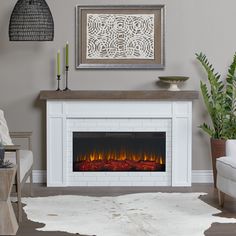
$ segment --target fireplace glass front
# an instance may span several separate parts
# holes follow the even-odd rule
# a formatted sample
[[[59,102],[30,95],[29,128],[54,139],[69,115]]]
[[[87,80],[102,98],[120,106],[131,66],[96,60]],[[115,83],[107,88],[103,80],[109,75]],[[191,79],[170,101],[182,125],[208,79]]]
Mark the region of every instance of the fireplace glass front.
[[[86,171],[157,171],[164,172],[166,168],[166,132],[73,132],[73,172]]]

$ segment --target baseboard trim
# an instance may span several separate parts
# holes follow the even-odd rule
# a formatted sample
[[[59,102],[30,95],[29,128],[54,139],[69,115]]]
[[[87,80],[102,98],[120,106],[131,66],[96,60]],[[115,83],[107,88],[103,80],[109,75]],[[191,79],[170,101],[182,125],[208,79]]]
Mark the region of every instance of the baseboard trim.
[[[33,183],[46,183],[46,171],[44,170],[33,170]]]
[[[192,173],[192,183],[213,183],[213,171],[211,170],[193,170]]]
[[[193,170],[192,173],[192,183],[213,183],[213,174],[212,170]],[[46,183],[46,171],[44,170],[33,170],[33,182],[36,183]]]

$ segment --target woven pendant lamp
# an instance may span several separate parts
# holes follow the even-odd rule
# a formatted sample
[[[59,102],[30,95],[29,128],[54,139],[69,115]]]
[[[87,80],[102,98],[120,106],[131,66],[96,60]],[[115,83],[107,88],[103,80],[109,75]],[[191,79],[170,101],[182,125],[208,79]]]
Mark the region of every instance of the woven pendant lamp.
[[[11,15],[9,27],[9,40],[12,41],[53,41],[54,37],[54,23],[52,15],[50,10],[45,0],[18,0],[15,6]]]

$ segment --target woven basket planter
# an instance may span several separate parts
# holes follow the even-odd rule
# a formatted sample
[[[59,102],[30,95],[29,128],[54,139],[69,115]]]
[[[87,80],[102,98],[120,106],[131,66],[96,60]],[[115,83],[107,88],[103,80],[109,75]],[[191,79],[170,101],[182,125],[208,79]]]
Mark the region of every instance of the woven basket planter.
[[[216,161],[216,159],[220,157],[225,156],[226,152],[226,150],[225,146],[226,140],[216,139],[211,139],[211,146],[212,162],[213,174],[214,182],[214,186],[216,189],[217,178]]]

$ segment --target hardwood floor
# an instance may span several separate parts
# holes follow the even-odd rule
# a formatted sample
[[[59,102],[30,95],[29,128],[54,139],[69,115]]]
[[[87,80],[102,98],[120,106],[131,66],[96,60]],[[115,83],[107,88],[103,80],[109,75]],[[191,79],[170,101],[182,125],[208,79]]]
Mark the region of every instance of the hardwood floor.
[[[183,188],[161,187],[113,187],[79,187],[57,188],[47,188],[42,185],[34,185],[34,197],[42,196],[65,195],[74,195],[97,196],[116,196],[124,194],[136,193],[149,192],[200,192],[207,193],[207,195],[201,196],[200,199],[210,205],[219,209],[220,209],[218,205],[217,191],[214,189],[212,184],[195,184],[190,188]],[[16,236],[69,236],[75,234],[70,234],[62,232],[47,232],[37,231],[36,228],[43,227],[43,224],[32,222],[27,219],[25,213],[23,213],[23,221],[20,226]],[[205,236],[236,236],[236,224],[225,224],[213,223],[211,227],[205,231]],[[218,217],[231,217],[236,218],[236,200],[226,196],[225,205]],[[27,193],[29,191],[23,191]]]

